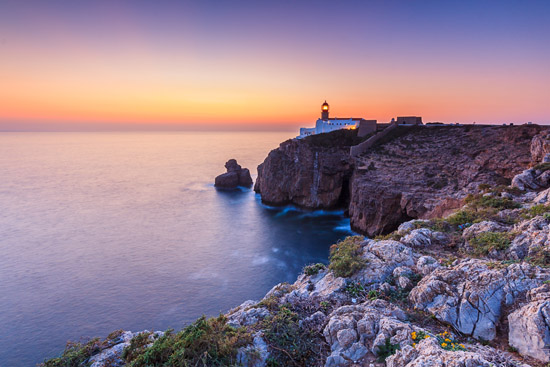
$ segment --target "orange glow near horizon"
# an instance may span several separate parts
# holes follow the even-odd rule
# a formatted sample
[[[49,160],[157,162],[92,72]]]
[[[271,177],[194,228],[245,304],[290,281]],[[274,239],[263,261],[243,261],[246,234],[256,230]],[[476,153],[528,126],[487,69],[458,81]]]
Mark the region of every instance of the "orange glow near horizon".
[[[90,10],[81,5],[74,13],[60,15],[55,11],[27,14],[27,29],[6,17],[0,32],[0,128],[30,122],[47,124],[57,122],[137,123],[187,125],[242,125],[311,126],[319,116],[318,109],[325,99],[332,105],[331,117],[360,117],[385,122],[396,116],[419,115],[426,121],[477,123],[524,122],[550,123],[550,105],[547,101],[550,73],[546,64],[548,49],[540,46],[549,38],[542,32],[535,41],[530,33],[521,38],[493,19],[474,24],[471,36],[463,36],[459,28],[443,28],[440,33],[433,31],[428,20],[418,30],[407,33],[394,29],[376,33],[366,26],[345,32],[326,33],[324,38],[317,37],[320,30],[311,8],[299,9],[295,19],[289,20],[288,31],[283,32],[270,15],[275,9],[286,15],[286,8],[258,10],[254,17],[239,18],[237,11],[250,8],[226,9],[236,20],[221,12],[214,26],[206,27],[193,17],[182,23],[179,19],[151,25],[148,10],[118,9],[110,3],[106,14],[101,6],[90,25],[81,25]],[[398,16],[383,9],[370,10],[380,13],[381,20],[371,19],[373,26]],[[431,19],[435,27],[461,20],[451,18],[450,13],[443,19]],[[333,17],[347,19],[353,12],[344,8],[332,11]],[[195,8],[192,16],[209,18],[211,14]],[[328,44],[330,48],[327,56],[319,53]],[[172,28],[160,30],[167,23]]]

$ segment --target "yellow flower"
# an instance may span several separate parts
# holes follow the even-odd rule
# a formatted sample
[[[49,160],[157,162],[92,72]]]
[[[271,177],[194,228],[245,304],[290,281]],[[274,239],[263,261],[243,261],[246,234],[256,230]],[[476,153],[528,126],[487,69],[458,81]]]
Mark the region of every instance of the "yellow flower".
[[[458,344],[463,348],[464,348],[466,347],[462,344]]]
[[[447,342],[451,342],[451,340],[447,338],[443,341]]]
[[[441,346],[443,347],[447,347],[447,343],[442,343]]]
[[[416,345],[416,343],[413,343],[412,346],[415,347]]]
[[[417,335],[417,333],[413,331],[411,335],[412,335],[412,339],[416,339]]]

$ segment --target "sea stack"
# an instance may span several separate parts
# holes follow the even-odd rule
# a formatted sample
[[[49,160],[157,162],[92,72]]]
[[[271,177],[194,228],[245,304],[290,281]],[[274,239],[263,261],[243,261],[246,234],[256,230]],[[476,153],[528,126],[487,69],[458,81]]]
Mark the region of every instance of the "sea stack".
[[[229,189],[233,189],[239,186],[247,187],[251,187],[253,183],[249,170],[240,166],[235,159],[230,159],[225,165],[227,172],[216,177],[215,180],[215,187],[220,188]]]

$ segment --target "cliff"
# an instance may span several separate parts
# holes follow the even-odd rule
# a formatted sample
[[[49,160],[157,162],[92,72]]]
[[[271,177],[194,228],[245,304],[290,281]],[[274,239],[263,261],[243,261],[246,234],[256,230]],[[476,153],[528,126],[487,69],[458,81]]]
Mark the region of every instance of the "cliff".
[[[509,184],[511,179],[531,162],[531,141],[543,128],[535,126],[422,126],[397,128],[360,156],[352,158],[349,153],[350,146],[356,144],[355,131],[340,131],[332,133],[284,142],[280,147],[272,151],[258,169],[258,178],[254,188],[266,203],[277,205],[292,204],[312,209],[339,206],[348,207],[352,228],[360,233],[372,236],[393,231],[401,222],[415,218],[424,219],[444,214],[460,206],[463,198],[480,184],[498,185]]]

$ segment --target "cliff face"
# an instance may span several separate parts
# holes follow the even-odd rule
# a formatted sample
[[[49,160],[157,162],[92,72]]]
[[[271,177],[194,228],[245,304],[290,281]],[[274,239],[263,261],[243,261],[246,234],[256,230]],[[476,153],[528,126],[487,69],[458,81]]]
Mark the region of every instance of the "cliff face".
[[[262,164],[258,166],[258,176],[253,190],[262,194],[262,202],[275,205],[294,204],[308,208],[328,208],[336,206],[345,201],[348,194],[349,180],[353,172],[348,148],[356,142],[354,136],[349,135],[347,131],[339,131],[320,137],[313,137],[298,141],[290,140],[282,143],[280,147],[270,152],[268,156]],[[333,138],[334,142],[325,138]]]
[[[331,134],[323,134],[323,144],[316,144],[310,137],[299,141],[287,141],[271,152],[264,162],[258,168],[258,177],[255,188],[265,202],[278,205],[290,203],[309,208],[322,208],[339,205],[348,206],[352,227],[356,231],[371,236],[391,231],[404,221],[414,218],[429,218],[441,215],[460,206],[464,197],[482,183],[493,185],[509,184],[512,177],[523,170],[531,161],[531,140],[543,129],[538,126],[447,126],[443,127],[400,127],[374,147],[361,156],[353,160],[349,155],[350,140],[335,139],[335,144],[330,144]]]

